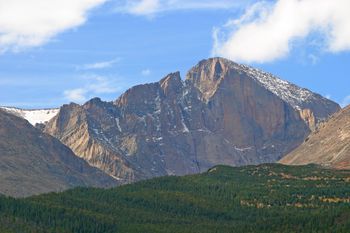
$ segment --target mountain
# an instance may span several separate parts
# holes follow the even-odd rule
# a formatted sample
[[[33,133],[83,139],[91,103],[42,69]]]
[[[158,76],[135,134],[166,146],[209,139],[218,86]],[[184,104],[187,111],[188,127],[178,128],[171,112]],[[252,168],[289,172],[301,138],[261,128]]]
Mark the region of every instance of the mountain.
[[[326,122],[320,125],[319,128],[308,137],[303,144],[286,156],[280,162],[284,164],[298,165],[311,163],[320,164],[324,166],[340,169],[350,169],[350,105],[335,114]]]
[[[223,164],[235,166],[274,162],[301,144],[315,126],[340,109],[337,104],[317,94],[279,79],[268,73],[221,58],[212,58],[201,62],[189,71],[185,81],[181,80],[179,72],[169,74],[159,82],[132,87],[113,102],[105,102],[96,97],[83,105],[73,104],[63,105],[58,113],[46,126],[44,131],[57,138],[73,150],[75,154],[124,183],[157,176],[193,174],[202,172],[217,164]]]
[[[13,196],[19,197],[54,191],[59,191],[78,186],[89,186],[104,187],[116,185],[116,181],[104,173],[95,168],[90,167],[85,161],[75,156],[73,152],[52,136],[44,134],[40,130],[35,128],[25,120],[4,111],[0,109],[0,193]]]
[[[102,189],[80,188],[57,194],[53,193],[24,199],[0,198],[0,232],[15,233],[19,232],[38,233],[76,232],[93,233],[138,233],[142,232],[167,233],[211,233],[215,232],[226,233],[238,232],[251,233],[289,233],[296,232],[301,233],[320,232],[344,233],[350,230],[350,185],[350,171],[342,171],[323,169],[314,165],[289,167],[276,164],[265,164],[263,165],[234,168],[223,166],[217,166],[202,174],[182,177],[162,177],[106,190]]]
[[[11,107],[0,107],[0,109],[4,110],[15,115],[27,120],[34,126],[37,124],[44,124],[51,120],[54,116],[58,114],[59,108],[47,109],[32,109],[30,110],[26,109],[22,109]]]

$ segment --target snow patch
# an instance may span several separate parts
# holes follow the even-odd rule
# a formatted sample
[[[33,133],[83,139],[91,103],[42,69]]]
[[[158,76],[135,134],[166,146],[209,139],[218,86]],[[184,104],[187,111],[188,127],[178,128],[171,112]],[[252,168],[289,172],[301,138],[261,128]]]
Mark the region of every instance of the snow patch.
[[[161,100],[159,91],[158,90],[157,97],[155,99],[155,110],[154,114],[156,115],[156,131],[159,132],[161,131],[161,123],[160,119],[161,109],[162,111],[161,106]]]
[[[237,148],[239,147],[234,146],[235,150],[243,152],[248,150],[252,150],[254,148],[250,147],[242,148]]]
[[[120,131],[118,132],[122,132],[122,130],[120,126],[120,122],[119,118],[115,118],[118,130]]]
[[[316,98],[315,94],[309,90],[304,88],[301,88],[287,81],[282,80],[271,74],[251,67],[244,65],[234,64],[235,68],[242,71],[262,85],[264,87],[279,97],[283,100],[291,105],[294,109],[301,110],[303,105],[308,102],[310,102]]]
[[[121,178],[116,176],[115,176],[111,174],[109,174],[111,177],[119,181],[124,179]]]
[[[34,126],[38,123],[43,124],[49,121],[58,114],[59,110],[58,108],[54,109],[46,109],[28,110],[10,107],[0,107],[2,109],[10,113],[20,117],[27,120],[28,122]]]
[[[190,132],[184,120],[184,118],[181,114],[181,118],[182,128],[183,128],[182,132],[186,133]]]

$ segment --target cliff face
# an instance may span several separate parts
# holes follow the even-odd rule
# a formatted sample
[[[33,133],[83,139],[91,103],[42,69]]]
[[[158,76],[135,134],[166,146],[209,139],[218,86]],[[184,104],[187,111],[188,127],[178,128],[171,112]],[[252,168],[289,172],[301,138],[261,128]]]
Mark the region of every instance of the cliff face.
[[[52,136],[44,134],[40,130],[35,128],[27,121],[1,110],[0,111],[0,192],[7,195],[19,197],[26,196],[48,192],[59,191],[78,186],[84,186],[107,187],[117,185],[116,181],[106,174],[95,168],[90,167],[87,162],[76,157],[72,151]]]
[[[340,169],[350,169],[350,105],[335,114],[326,122],[322,124],[306,139],[304,143],[281,160],[280,163],[291,165],[300,165],[312,163],[319,164],[329,167]]]
[[[130,89],[114,102],[104,102],[97,98],[92,100],[81,106],[73,104],[63,106],[59,114],[46,125],[45,132],[56,137],[73,150],[76,154],[90,163],[124,182],[130,182],[141,179],[170,174],[181,175],[202,172],[217,164],[237,165],[255,164],[276,161],[303,142],[315,125],[339,109],[338,105],[318,95],[258,70],[219,58],[214,58],[201,62],[190,70],[185,81],[181,80],[179,73],[173,73],[156,83],[136,86]]]

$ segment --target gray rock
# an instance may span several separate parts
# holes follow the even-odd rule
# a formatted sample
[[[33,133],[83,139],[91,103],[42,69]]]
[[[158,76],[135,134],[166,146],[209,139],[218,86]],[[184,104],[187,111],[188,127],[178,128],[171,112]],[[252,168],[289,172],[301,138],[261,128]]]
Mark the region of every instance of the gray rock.
[[[118,182],[103,172],[96,168],[91,167],[87,162],[79,158],[67,147],[54,137],[43,133],[38,129],[33,127],[28,121],[7,112],[0,110],[0,193],[17,197],[21,197],[56,191],[62,191],[69,188],[80,186],[109,187],[117,185]]]
[[[93,99],[81,106],[76,104],[64,105],[57,116],[52,119],[45,127],[46,132],[56,137],[69,147],[80,157],[114,177],[126,183],[162,175],[181,175],[201,172],[219,164],[237,166],[270,162],[275,162],[301,144],[317,123],[327,118],[340,108],[337,104],[318,95],[275,77],[270,74],[220,58],[214,58],[202,61],[188,72],[186,81],[182,81],[178,72],[170,74],[157,83],[136,86],[130,89],[113,102],[104,102],[99,99]]]

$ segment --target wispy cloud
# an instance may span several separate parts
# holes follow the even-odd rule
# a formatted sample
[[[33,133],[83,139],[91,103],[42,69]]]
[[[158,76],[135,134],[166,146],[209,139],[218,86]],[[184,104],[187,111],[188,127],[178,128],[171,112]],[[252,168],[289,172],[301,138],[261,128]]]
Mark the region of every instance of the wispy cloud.
[[[350,9],[350,1],[346,0],[279,0],[274,3],[261,1],[251,6],[241,18],[230,20],[226,25],[215,29],[213,33],[214,43],[213,54],[225,57],[233,60],[247,62],[270,62],[288,56],[293,47],[296,40],[305,39],[311,34],[316,32],[319,34],[323,50],[333,53],[350,50],[350,15],[348,9]],[[316,63],[315,57],[310,58]]]
[[[345,107],[349,105],[350,103],[350,95],[349,95],[345,97],[340,104],[342,106],[340,107]]]
[[[149,76],[151,74],[151,70],[149,69],[145,69],[141,71],[141,74],[144,76]]]
[[[80,103],[84,102],[89,99],[93,97],[98,96],[102,94],[107,94],[116,93],[121,90],[121,86],[117,83],[115,79],[104,77],[103,76],[91,75],[92,76],[87,76],[82,79],[86,82],[82,87],[81,87],[65,90],[63,93],[65,99],[69,101]]]
[[[77,102],[79,103],[83,102],[87,100],[86,95],[88,91],[87,89],[81,88],[75,88],[77,89],[65,90],[64,93],[64,97],[68,100],[73,102]]]
[[[314,54],[310,54],[309,53],[308,58],[311,62],[313,65],[317,64],[320,60],[319,56],[318,56]]]
[[[59,33],[64,31],[84,24],[87,19],[87,13],[92,9],[106,2],[107,0],[38,0],[13,0],[9,1],[5,0],[0,0],[0,51],[3,52],[9,50],[19,50],[28,47],[38,46],[47,42]]]
[[[120,59],[118,58],[115,59],[107,61],[103,61],[89,64],[85,64],[76,68],[79,70],[89,70],[100,69],[104,69],[112,67],[112,66],[120,61]]]
[[[125,1],[120,1],[116,9],[119,12],[132,14],[136,15],[151,16],[163,12],[181,10],[189,10],[212,9],[229,9],[235,7],[240,7],[243,5],[248,4],[252,0],[215,0],[217,1],[209,0],[123,0]]]

